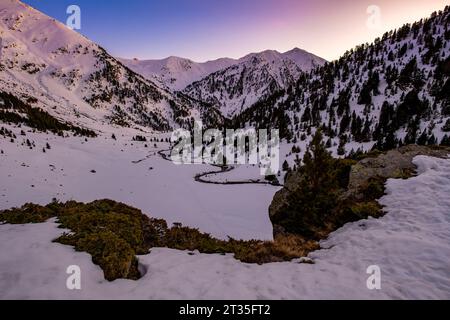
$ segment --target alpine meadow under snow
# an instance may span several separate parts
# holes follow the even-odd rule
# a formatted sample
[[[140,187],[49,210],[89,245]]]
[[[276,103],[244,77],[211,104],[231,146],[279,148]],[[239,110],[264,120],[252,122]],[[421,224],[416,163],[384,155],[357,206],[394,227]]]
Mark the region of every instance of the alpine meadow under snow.
[[[115,58],[94,42],[18,0],[0,0],[0,299],[450,299],[450,127],[450,7],[388,33],[372,42],[347,51],[340,59],[330,62],[299,48],[282,53],[271,49],[236,59],[226,58],[200,63],[177,56],[155,61]],[[152,219],[162,219],[174,227],[178,242],[193,250],[178,250],[154,246],[146,256],[136,253],[140,275],[136,281],[127,274],[112,281],[105,280],[103,265],[90,253],[53,241],[61,235],[87,237],[83,230],[61,229],[61,216],[41,217],[51,205],[74,201],[87,203],[106,198],[137,208]],[[259,165],[175,165],[170,159],[172,130],[180,129],[193,130],[195,120],[201,120],[206,128],[230,129],[261,128],[280,129],[280,171],[273,176],[261,177]],[[283,194],[289,194],[279,208],[303,206],[316,211],[333,202],[342,216],[333,217],[323,211],[323,221],[308,216],[300,229],[310,228],[319,237],[278,231],[269,210]],[[67,269],[72,264],[82,269],[82,291],[66,289]],[[382,271],[382,290],[367,289],[367,267],[377,265]],[[310,186],[313,205],[290,189],[291,181]],[[36,204],[38,222],[26,216],[26,203]],[[384,155],[397,149],[396,163],[380,165]],[[323,172],[308,172],[314,159],[323,165]],[[157,232],[142,224],[144,242]],[[258,263],[245,263],[235,255],[244,252]],[[323,183],[331,190],[326,196],[316,196]],[[103,226],[94,220],[92,229],[101,234]],[[400,150],[407,145],[422,146],[417,149]],[[123,228],[136,228],[124,219]],[[353,194],[352,185],[364,186]],[[280,219],[292,219],[287,211]]]
[[[57,228],[53,221],[38,225],[0,226],[0,252],[8,252],[0,261],[1,276],[0,283],[2,289],[0,297],[4,299],[328,299],[450,299],[449,271],[450,257],[449,207],[450,179],[450,160],[438,160],[426,157],[419,157],[414,161],[419,167],[419,176],[408,180],[392,180],[387,183],[388,194],[381,199],[389,214],[383,218],[360,221],[348,225],[331,235],[322,245],[324,249],[310,255],[316,264],[307,264],[297,261],[259,266],[242,264],[229,256],[194,254],[165,249],[154,249],[151,254],[139,258],[147,273],[139,281],[117,280],[111,283],[104,280],[100,268],[91,263],[89,254],[75,253],[73,249],[50,242],[63,231]],[[70,291],[65,288],[66,267],[76,260],[85,275],[81,291]],[[369,291],[366,286],[366,267],[377,263],[384,271],[382,290]]]

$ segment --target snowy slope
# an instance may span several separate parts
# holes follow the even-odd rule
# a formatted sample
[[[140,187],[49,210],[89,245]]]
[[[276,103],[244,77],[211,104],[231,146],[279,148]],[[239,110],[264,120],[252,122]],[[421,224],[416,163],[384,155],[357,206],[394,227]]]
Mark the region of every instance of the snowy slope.
[[[164,85],[173,90],[182,90],[192,83],[199,81],[211,74],[216,72],[241,63],[246,62],[256,57],[262,57],[276,61],[285,59],[294,62],[302,71],[309,71],[316,66],[324,65],[325,60],[298,48],[292,50],[284,53],[280,53],[276,51],[267,51],[259,53],[253,53],[245,56],[239,59],[223,58],[202,63],[198,63],[188,59],[172,56],[165,59],[159,60],[118,59],[132,70],[148,79],[156,81]]]
[[[1,58],[0,84],[2,89],[21,98],[33,97],[39,101],[35,104],[56,116],[75,122],[79,122],[94,128],[104,122],[117,122],[118,117],[129,125],[139,125],[159,130],[165,130],[183,123],[186,118],[198,115],[186,99],[182,100],[168,91],[132,72],[97,45],[53,19],[16,0],[1,0],[0,13],[0,34],[3,46]]]
[[[450,6],[443,10],[435,13],[430,17],[388,32],[370,44],[365,44],[350,50],[339,59],[301,76],[298,82],[287,90],[271,96],[246,110],[235,118],[234,126],[278,127],[285,138],[296,144],[309,140],[316,129],[321,128],[327,140],[327,145],[335,151],[341,145],[341,156],[365,148],[369,144],[383,150],[395,148],[403,144],[450,144]]]
[[[229,236],[239,239],[273,239],[273,233],[267,209],[279,188],[265,185],[215,186],[195,182],[194,175],[216,169],[206,165],[188,165],[178,166],[158,155],[156,151],[169,149],[169,144],[158,142],[156,149],[153,142],[132,142],[133,136],[144,133],[127,128],[121,129],[120,134],[112,128],[110,132],[86,142],[82,137],[61,137],[50,134],[35,133],[26,129],[0,124],[0,128],[5,127],[14,132],[17,137],[14,143],[0,135],[0,210],[22,205],[27,202],[47,204],[54,198],[65,200],[74,199],[87,202],[107,198],[133,205],[154,217],[166,219],[169,223],[180,222],[187,226],[196,227],[217,237],[225,239]],[[144,134],[148,138],[168,138],[169,134]],[[27,139],[35,144],[36,148],[31,149],[23,142]],[[48,142],[52,149],[41,152]],[[252,173],[259,173],[259,168],[252,168]],[[111,133],[115,132],[116,140],[111,139]],[[21,135],[21,129],[25,129],[26,136]]]
[[[450,299],[450,188],[450,160],[421,157],[416,157],[415,162],[419,168],[419,176],[406,180],[389,180],[387,184],[388,195],[381,199],[381,203],[386,206],[387,215],[379,220],[372,219],[349,224],[332,234],[322,245],[324,249],[310,254],[315,264],[285,263],[276,263],[259,266],[240,263],[229,256],[196,254],[164,249],[153,249],[150,255],[140,257],[140,263],[147,271],[146,275],[138,281],[119,280],[109,283],[104,280],[101,269],[93,264],[88,254],[75,252],[72,248],[50,242],[63,232],[52,222],[35,225],[14,226],[8,225],[0,226],[0,252],[9,252],[0,256],[0,299],[220,299]],[[67,267],[74,264],[80,265],[82,274],[82,291],[71,291],[66,289]],[[366,285],[368,277],[367,268],[374,265],[379,266],[381,271],[381,290],[369,290]]]
[[[285,53],[280,53],[273,50],[269,50],[258,53],[252,53],[242,58],[235,64],[225,69],[216,72],[208,76],[203,79],[188,86],[183,92],[187,95],[195,99],[206,102],[211,105],[220,110],[226,117],[230,118],[240,113],[257,102],[266,98],[279,91],[295,84],[302,72],[307,72],[316,67],[324,64],[325,60],[297,48]]]
[[[121,59],[119,60],[132,70],[148,79],[156,81],[164,85],[173,90],[181,90],[193,82],[198,81],[210,74],[222,69],[226,68],[236,63],[236,60],[225,58],[215,60],[202,63],[196,63],[191,60],[172,56],[161,60],[139,60],[135,59],[131,60],[127,59]]]
[[[295,48],[282,54],[283,58],[292,60],[301,70],[306,72],[310,71],[316,67],[321,66],[326,62],[324,59],[317,56],[299,48]]]

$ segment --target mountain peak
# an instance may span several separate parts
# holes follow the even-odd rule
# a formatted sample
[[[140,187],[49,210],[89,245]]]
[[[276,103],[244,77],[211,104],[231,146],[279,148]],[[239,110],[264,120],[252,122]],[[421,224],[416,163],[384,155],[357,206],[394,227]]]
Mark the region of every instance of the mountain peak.
[[[286,53],[281,53],[275,50],[266,50],[261,52],[249,54],[239,60],[233,65],[227,68],[211,74],[200,81],[194,83],[182,90],[185,94],[197,100],[203,101],[214,106],[226,116],[230,118],[240,113],[252,105],[278,91],[293,85],[299,77],[302,71],[307,72],[324,63],[325,61],[303,50],[297,48]]]
[[[279,60],[282,54],[275,50],[264,50],[264,51],[252,53],[249,54],[238,60],[241,62],[248,61],[255,58],[264,61],[271,62],[269,61]]]
[[[283,52],[283,57],[287,58],[293,61],[304,71],[309,71],[314,68],[322,65],[326,63],[326,60],[311,53],[303,49],[296,47],[284,53]]]
[[[52,18],[16,0],[0,0],[0,32],[3,44],[2,57],[2,68],[7,72],[0,72],[0,87],[3,91],[19,97],[34,97],[38,106],[59,118],[70,119],[70,123],[92,123],[96,126],[105,121],[130,125],[139,125],[158,130],[164,130],[182,123],[181,117],[172,117],[173,101],[179,109],[188,108],[187,100],[180,102],[175,95],[156,84],[150,78],[146,80],[126,68],[96,44]],[[133,64],[139,64],[140,60],[133,60]],[[138,86],[141,90],[133,90],[134,86]],[[185,114],[190,114],[191,107]],[[114,87],[113,92],[108,89]]]
[[[294,47],[294,48],[290,50],[285,52],[284,54],[293,54],[308,53],[307,51],[297,47]]]

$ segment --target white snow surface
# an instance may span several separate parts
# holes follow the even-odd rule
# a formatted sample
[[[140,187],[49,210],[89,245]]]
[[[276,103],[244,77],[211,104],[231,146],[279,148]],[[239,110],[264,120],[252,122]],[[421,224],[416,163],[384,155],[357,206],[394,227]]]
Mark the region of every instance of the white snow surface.
[[[157,143],[156,149],[153,142],[147,142],[148,148],[145,148],[145,143],[131,141],[134,135],[144,133],[130,129],[122,129],[123,136],[115,132],[118,141],[111,140],[111,135],[105,134],[97,138],[85,142],[84,138],[74,137],[63,138],[50,134],[34,133],[24,128],[26,136],[20,136],[21,129],[13,126],[1,125],[13,131],[18,138],[15,143],[0,137],[0,150],[5,151],[0,156],[0,210],[22,205],[27,202],[46,204],[54,198],[64,201],[71,199],[84,202],[107,198],[122,202],[138,208],[153,217],[166,219],[169,224],[179,222],[187,226],[196,227],[217,237],[225,239],[229,236],[238,239],[260,239],[269,240],[273,238],[271,225],[268,214],[268,208],[275,193],[280,188],[263,185],[252,185],[228,186],[203,184],[193,181],[197,173],[218,170],[214,167],[205,165],[187,165],[177,166],[158,155],[157,151],[170,148],[167,143]],[[27,139],[35,143],[36,148],[32,150],[22,144]],[[152,137],[160,139],[170,135],[146,135],[148,139]],[[48,142],[52,149],[45,153],[41,152]],[[246,171],[240,171],[244,179]]]
[[[62,232],[53,221],[35,225],[0,225],[0,299],[238,299],[450,299],[450,189],[450,160],[419,156],[414,161],[418,167],[419,176],[406,180],[389,180],[387,184],[387,195],[380,200],[386,208],[388,214],[379,220],[371,219],[348,224],[331,235],[322,245],[324,249],[310,254],[316,264],[302,264],[297,261],[288,263],[276,263],[259,266],[240,263],[229,256],[196,254],[166,249],[153,249],[149,255],[140,257],[140,262],[148,271],[140,281],[119,280],[109,283],[104,280],[101,270],[91,263],[89,255],[75,252],[72,248],[50,242]],[[66,288],[66,268],[72,264],[80,265],[82,272],[82,291],[71,291]],[[368,290],[366,284],[369,275],[365,272],[370,265],[378,265],[381,269],[381,290]]]

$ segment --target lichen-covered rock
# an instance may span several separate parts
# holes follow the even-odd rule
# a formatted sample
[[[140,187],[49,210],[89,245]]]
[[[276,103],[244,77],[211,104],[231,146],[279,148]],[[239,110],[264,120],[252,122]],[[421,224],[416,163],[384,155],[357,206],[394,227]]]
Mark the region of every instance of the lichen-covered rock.
[[[408,178],[415,174],[416,167],[413,163],[413,159],[417,156],[422,155],[442,158],[446,158],[450,153],[450,148],[442,147],[433,147],[414,145],[408,145],[395,150],[392,150],[374,157],[368,157],[363,159],[353,166],[350,175],[350,180],[348,189],[348,193],[354,194],[358,194],[363,186],[364,186],[368,183],[370,179],[378,177],[384,179],[384,180],[392,178]]]

